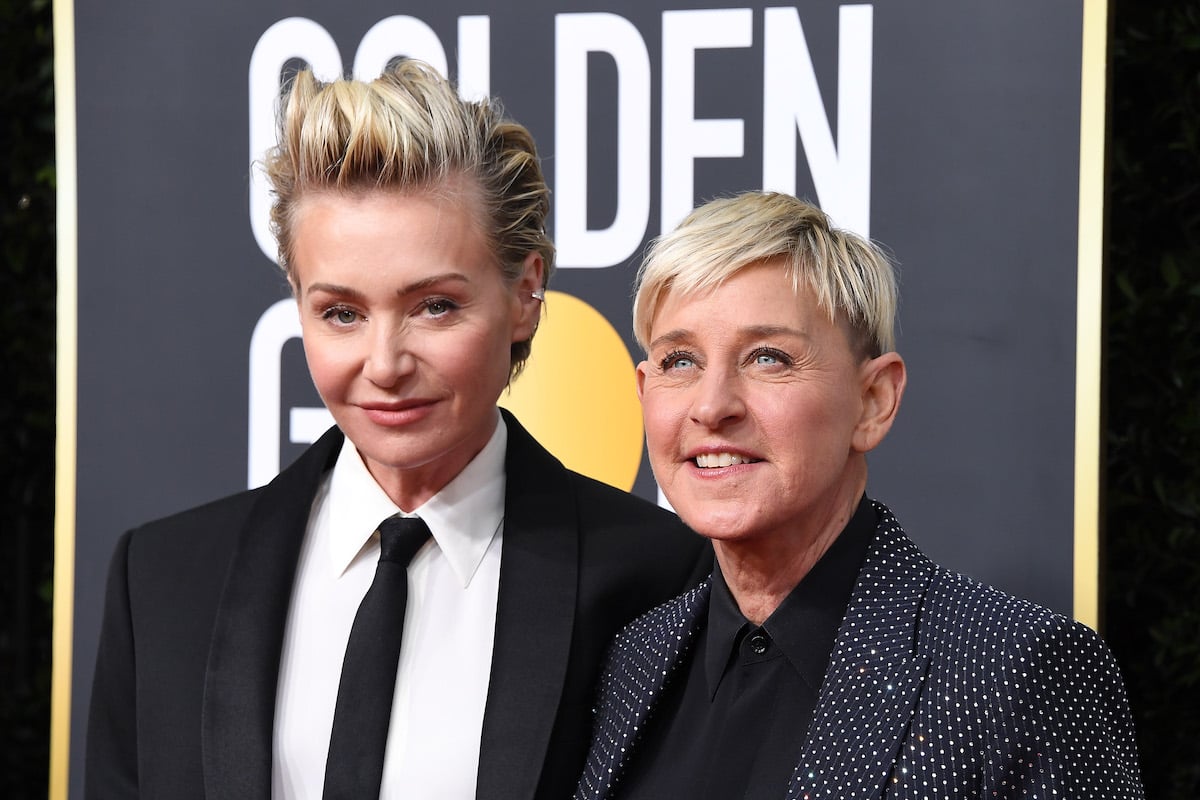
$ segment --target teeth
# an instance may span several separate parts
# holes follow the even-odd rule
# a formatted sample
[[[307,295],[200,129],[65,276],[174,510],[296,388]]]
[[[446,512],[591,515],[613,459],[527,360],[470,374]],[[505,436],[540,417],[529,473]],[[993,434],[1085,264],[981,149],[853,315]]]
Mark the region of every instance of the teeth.
[[[742,464],[752,463],[756,460],[750,458],[728,453],[712,453],[699,455],[695,459],[697,466],[701,468],[710,468],[727,467]]]

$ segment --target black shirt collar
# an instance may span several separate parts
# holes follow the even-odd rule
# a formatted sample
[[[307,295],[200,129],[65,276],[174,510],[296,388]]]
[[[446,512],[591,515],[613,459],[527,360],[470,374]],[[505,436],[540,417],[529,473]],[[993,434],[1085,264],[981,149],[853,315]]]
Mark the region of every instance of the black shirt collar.
[[[864,495],[850,521],[826,552],[761,626],[786,656],[805,682],[817,693],[820,689],[836,637],[877,523],[871,501]],[[719,565],[714,564],[704,657],[707,686],[710,698],[714,696],[730,664],[734,663],[740,639],[757,628],[742,615],[724,580]]]

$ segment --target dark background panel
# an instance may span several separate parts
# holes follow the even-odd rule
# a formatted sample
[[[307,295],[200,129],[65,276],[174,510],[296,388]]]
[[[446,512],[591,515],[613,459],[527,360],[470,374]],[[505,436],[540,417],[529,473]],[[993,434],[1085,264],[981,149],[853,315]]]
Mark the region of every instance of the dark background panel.
[[[1071,605],[1075,308],[1081,26],[1078,5],[1013,4],[938,3],[877,4],[874,109],[872,235],[891,248],[900,264],[902,295],[898,345],[910,368],[910,381],[900,419],[873,461],[875,492],[891,501],[914,537],[937,561],[1068,613]]]
[[[1069,613],[1071,596],[1073,398],[1080,4],[908,2],[874,7],[871,232],[896,254],[902,270],[901,350],[910,364],[910,387],[897,429],[872,460],[871,492],[893,507],[921,546],[946,564]],[[78,516],[73,751],[79,757],[105,566],[115,537],[134,524],[240,489],[246,484],[248,347],[258,317],[287,291],[281,276],[253,240],[248,217],[248,63],[254,44],[269,24],[290,15],[319,22],[338,43],[347,72],[361,36],[378,20],[398,12],[416,15],[439,33],[453,71],[460,5],[304,2],[242,4],[218,2],[82,4],[76,9],[79,183],[79,364]],[[554,4],[479,2],[468,13],[491,15],[491,90],[537,137],[554,187]],[[754,46],[697,53],[697,116],[744,118],[745,154],[741,159],[707,159],[695,163],[697,201],[761,184],[763,6],[754,6]],[[602,226],[613,210],[615,191],[603,160],[613,158],[615,71],[596,56],[591,77],[593,225]],[[608,317],[633,351],[628,301],[638,254],[608,269],[561,269],[553,286],[584,298]],[[650,57],[652,142],[648,236],[658,232],[661,101],[661,8],[615,1],[596,9],[622,14],[638,28]],[[836,121],[838,5],[816,1],[797,4],[828,116]],[[299,346],[285,347],[282,409],[313,403]],[[797,193],[816,199],[802,156],[798,159]],[[636,490],[653,497],[653,479],[644,466]],[[300,450],[284,443],[282,464]]]

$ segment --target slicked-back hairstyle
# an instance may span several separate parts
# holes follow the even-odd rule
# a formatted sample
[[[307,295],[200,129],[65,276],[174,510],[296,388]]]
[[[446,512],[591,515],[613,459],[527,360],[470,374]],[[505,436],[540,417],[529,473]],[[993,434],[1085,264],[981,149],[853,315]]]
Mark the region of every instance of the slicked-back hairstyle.
[[[305,196],[312,193],[356,193],[381,191],[443,193],[478,209],[499,268],[509,283],[521,277],[525,257],[538,251],[545,261],[544,288],[554,267],[554,247],[545,230],[550,198],[533,139],[526,127],[504,117],[498,102],[491,100],[467,101],[460,98],[453,84],[422,62],[407,58],[392,65],[378,78],[369,82],[347,79],[323,83],[305,69],[294,77],[281,105],[278,145],[266,154],[264,169],[272,188],[271,228],[277,240],[279,262],[294,287],[298,286],[293,264],[296,216]],[[518,374],[530,352],[530,340],[513,343],[511,375]]]
[[[860,358],[874,357],[894,349],[894,324],[898,301],[897,279],[892,262],[875,244],[852,232],[834,228],[826,214],[817,207],[786,194],[769,192],[749,192],[732,197],[715,200],[696,208],[675,230],[657,239],[648,250],[638,274],[634,311],[635,336],[643,349],[648,350],[652,323],[667,294],[688,295],[712,289],[746,268],[782,256],[794,287],[807,286],[815,293],[819,306],[836,325],[841,316],[852,331],[852,344]]]

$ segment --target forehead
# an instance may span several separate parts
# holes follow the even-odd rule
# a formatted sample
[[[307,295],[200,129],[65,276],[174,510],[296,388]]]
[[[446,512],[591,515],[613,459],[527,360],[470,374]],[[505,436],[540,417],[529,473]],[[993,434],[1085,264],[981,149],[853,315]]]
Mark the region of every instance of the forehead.
[[[493,276],[503,278],[490,243],[467,207],[438,195],[379,191],[349,194],[342,192],[318,194],[308,198],[295,227],[294,246],[289,275],[295,292],[305,291],[310,284],[323,283],[363,289],[373,286],[407,285],[429,279],[431,275],[466,274],[482,280]]]
[[[802,282],[796,285],[782,258],[746,266],[710,285],[691,286],[668,285],[661,294],[651,322],[651,331],[673,326],[692,317],[724,322],[759,322],[764,315],[780,318],[799,318],[811,316],[817,308],[816,295]]]
[[[670,288],[663,292],[650,325],[647,338],[650,348],[681,341],[701,342],[722,339],[737,340],[790,333],[816,342],[836,334],[839,346],[843,341],[854,348],[854,332],[844,313],[833,314],[819,303],[816,292],[803,279],[795,280],[785,258],[779,258],[753,264],[734,273],[713,286],[686,291]]]
[[[370,182],[357,183],[345,186],[308,185],[299,189],[292,213],[293,223],[300,220],[307,209],[316,204],[336,204],[348,206],[372,201],[392,199],[409,199],[435,206],[459,209],[465,212],[472,223],[485,233],[489,227],[482,190],[475,177],[459,172],[455,172],[439,178],[410,185],[380,185]]]

